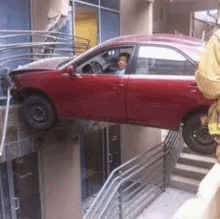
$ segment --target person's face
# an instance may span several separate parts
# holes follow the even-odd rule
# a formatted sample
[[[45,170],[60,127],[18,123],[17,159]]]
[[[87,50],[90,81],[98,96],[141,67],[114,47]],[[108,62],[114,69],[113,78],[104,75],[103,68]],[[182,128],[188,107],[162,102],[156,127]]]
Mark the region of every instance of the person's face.
[[[126,56],[122,56],[120,57],[119,58],[118,63],[118,67],[121,69],[125,69],[126,68],[128,63],[127,62],[127,57]]]

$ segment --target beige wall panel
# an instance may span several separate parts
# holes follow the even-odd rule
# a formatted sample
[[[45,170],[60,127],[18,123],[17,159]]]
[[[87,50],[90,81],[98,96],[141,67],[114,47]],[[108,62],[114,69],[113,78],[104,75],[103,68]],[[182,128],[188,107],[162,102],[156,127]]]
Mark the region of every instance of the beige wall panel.
[[[168,8],[166,7],[165,0],[155,0],[153,6],[153,32],[156,33],[162,33],[166,32],[166,28],[167,14],[168,13],[167,10]]]
[[[37,30],[44,30],[46,27],[48,23],[48,15],[50,0],[33,0],[32,3],[32,29]]]
[[[136,156],[148,150],[154,146],[160,143],[161,143],[161,131],[160,129],[144,127],[143,126],[127,125],[121,125],[121,145],[122,163],[123,163]]]
[[[32,0],[32,23],[32,29],[40,30],[44,30],[46,27],[49,21],[48,16],[51,18],[60,14],[65,15],[67,15],[68,11],[69,0],[61,0],[63,1],[57,0]]]
[[[42,164],[43,174],[44,199],[45,219],[59,219],[63,218],[68,219],[81,219],[80,196],[80,165],[79,148],[77,142],[68,141],[70,142],[62,142],[44,149],[43,150],[43,160]]]
[[[121,31],[122,35],[137,34],[148,34],[152,33],[152,22],[153,10],[152,3],[146,2],[147,1],[122,0],[121,3]]]

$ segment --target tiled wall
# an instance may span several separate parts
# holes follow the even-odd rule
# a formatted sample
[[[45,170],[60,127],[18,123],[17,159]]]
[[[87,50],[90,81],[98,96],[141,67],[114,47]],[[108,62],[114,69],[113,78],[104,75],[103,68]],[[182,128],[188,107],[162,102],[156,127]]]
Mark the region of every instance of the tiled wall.
[[[20,113],[19,107],[15,106],[11,107],[10,108],[8,122],[6,136],[4,148],[2,156],[0,158],[0,162],[2,162],[19,157],[20,157],[33,152],[36,151],[39,145],[38,138],[40,136],[38,132],[31,129],[26,125],[23,123],[19,115]],[[5,108],[0,108],[0,125],[1,129],[0,136],[0,140],[2,139],[2,135],[4,122],[5,112]]]
[[[53,127],[47,131],[38,131],[34,130],[24,123],[22,117],[21,106],[14,105],[10,107],[6,138],[5,145],[3,152],[3,154],[0,158],[0,162],[2,162],[19,157],[20,157],[38,150],[40,146],[41,147],[48,147],[53,144],[57,142],[67,141],[75,138],[79,133],[84,132],[91,132],[105,126],[109,125],[109,123],[101,122],[98,123],[93,121],[70,120],[60,121]],[[0,108],[0,140],[2,139],[2,135],[5,113],[5,108]]]

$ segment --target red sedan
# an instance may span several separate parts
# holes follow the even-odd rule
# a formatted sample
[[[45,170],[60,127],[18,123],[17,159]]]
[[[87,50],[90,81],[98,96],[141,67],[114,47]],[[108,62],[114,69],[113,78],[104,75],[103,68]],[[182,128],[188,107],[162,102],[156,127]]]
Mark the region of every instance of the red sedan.
[[[55,122],[57,116],[61,116],[65,118],[82,119],[88,119],[121,123],[137,124],[154,127],[168,129],[178,129],[181,123],[183,126],[183,136],[186,143],[191,149],[200,153],[212,153],[214,149],[215,144],[212,138],[208,133],[207,127],[202,125],[199,118],[206,113],[208,108],[213,101],[205,99],[202,94],[197,88],[194,75],[197,65],[204,43],[198,39],[184,36],[166,35],[149,35],[125,36],[116,38],[101,44],[79,56],[75,57],[71,60],[67,59],[64,61],[54,62],[53,66],[45,64],[34,69],[22,69],[10,73],[14,86],[13,93],[17,100],[23,101],[23,109],[25,121],[35,129],[42,130],[50,128]],[[129,55],[128,64],[122,74],[117,74],[117,62],[121,53]]]

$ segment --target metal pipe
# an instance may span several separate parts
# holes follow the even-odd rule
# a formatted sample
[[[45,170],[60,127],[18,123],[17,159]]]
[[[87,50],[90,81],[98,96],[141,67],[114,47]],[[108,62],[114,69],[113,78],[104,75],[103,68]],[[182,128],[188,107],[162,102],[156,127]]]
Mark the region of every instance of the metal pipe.
[[[120,178],[119,184],[121,184],[120,187],[119,188],[119,219],[123,219],[123,214],[122,199],[122,190],[121,186],[123,186],[123,184],[120,183],[122,182],[122,172],[120,171],[119,170]]]
[[[147,175],[153,173],[155,173],[153,172],[157,170],[155,169],[158,169],[161,165],[158,161],[155,166],[152,167],[154,168],[150,168],[146,169],[144,174],[143,174],[139,177],[137,178],[139,179],[134,181],[136,182],[127,187],[124,191],[125,192],[131,188],[133,188],[131,187],[138,183],[144,180]],[[151,179],[149,177],[149,175],[147,179]]]
[[[182,139],[179,132],[170,131],[167,136],[165,140],[165,144],[163,143],[140,155],[127,162],[123,165],[117,168],[113,171],[105,184],[102,188],[95,200],[90,208],[87,212],[85,218],[94,219],[103,218],[109,218],[109,214],[113,219],[114,213],[119,215],[121,219],[123,211],[123,217],[126,217],[126,214],[130,216],[132,213],[132,217],[138,211],[132,212],[132,208],[136,208],[141,209],[154,200],[158,195],[164,191],[164,181],[167,176],[167,172],[165,173],[166,177],[160,174],[164,170],[159,168],[163,161],[163,157],[167,155],[169,164],[167,166],[168,170],[172,169],[173,163],[173,159],[176,160],[181,149],[183,145]],[[124,189],[121,186],[126,182],[131,182],[133,183]],[[162,145],[164,146],[160,151],[156,150]],[[127,195],[125,191],[129,192],[133,187],[133,191]],[[144,182],[139,185],[137,184],[146,179],[147,183]],[[123,208],[128,207],[128,212]],[[145,192],[143,196],[143,191],[147,191]],[[151,192],[154,194],[150,196]],[[129,204],[133,205],[131,208]],[[143,174],[139,177],[140,173]],[[158,190],[157,194],[154,193]],[[122,191],[123,193],[123,200],[122,197]],[[114,206],[118,203],[117,207]],[[123,173],[123,168],[125,170]],[[147,198],[147,203],[146,200],[146,196]],[[134,182],[131,180],[135,180]]]
[[[0,148],[0,156],[2,156],[5,142],[7,128],[8,120],[9,111],[10,103],[10,98],[11,86],[10,86],[7,91],[7,100],[6,109],[4,121],[3,131],[1,143]]]
[[[153,151],[163,145],[163,143],[156,145],[155,147],[150,149],[143,153],[139,155],[138,155],[130,160],[126,162],[120,166],[114,169],[111,173],[107,180],[101,189],[99,193],[92,204],[87,212],[83,218],[85,219],[87,218],[89,213],[94,207],[95,205],[96,207],[97,208],[98,208],[97,201],[101,198],[99,197],[103,197],[103,191],[107,190],[106,189],[106,188],[112,179],[115,174],[121,169],[125,167],[135,161],[138,160],[145,155],[152,151]],[[115,180],[116,179],[112,180],[115,181]]]
[[[145,199],[142,202],[142,204],[140,208],[145,209],[143,208],[147,208],[145,207],[150,205],[148,204],[151,204],[158,196],[158,195],[162,193],[162,192],[159,188],[155,189],[156,188],[152,188],[148,191],[150,191],[147,195],[147,197],[142,199]],[[130,218],[135,218],[132,216],[133,217],[128,217],[133,213],[134,215],[134,211],[132,210],[134,210],[136,206],[133,207],[133,205],[132,208],[128,209],[131,211],[126,215],[124,216]],[[153,198],[150,196],[153,195]]]
[[[128,176],[121,181],[120,184],[117,185],[116,190],[115,188],[113,193],[112,191],[112,195],[110,197],[110,201],[107,202],[104,207],[101,213],[100,212],[100,216],[99,219],[101,219],[102,216],[106,210],[106,209],[110,202],[113,197],[120,186],[120,185],[126,181],[131,178],[137,173],[139,173],[142,169],[152,165],[152,163],[154,163],[158,160],[162,158],[164,155],[161,156],[156,160],[149,164],[148,164],[143,167],[142,167],[138,170]]]
[[[128,177],[132,177],[132,174],[134,174],[135,174],[139,172],[144,168],[147,166],[145,165],[144,167],[140,168],[139,167],[145,162],[143,161],[141,162],[140,162],[134,166],[123,173],[122,174],[123,178],[124,176],[126,180],[130,179]],[[112,192],[112,187],[114,187],[113,185],[116,181],[120,179],[119,175],[118,177],[115,177],[111,184],[110,184],[108,189],[107,190],[104,194],[102,194],[101,200],[104,200],[106,196],[107,197],[108,197],[108,193],[111,192]],[[159,154],[157,153],[159,152],[156,152],[152,155],[151,155],[150,159],[151,161],[153,157]],[[100,207],[101,203],[101,202],[100,200],[99,204],[96,204],[96,208],[94,209],[98,209]],[[101,192],[99,193],[96,199],[98,200],[99,199],[99,195],[100,194],[103,192],[99,191]],[[132,173],[126,177],[125,176],[127,173],[128,175],[130,171],[131,172],[132,170]],[[154,150],[158,148],[158,146],[153,149],[153,150],[149,150],[149,151],[153,151]],[[143,154],[148,155],[150,156],[149,154],[145,153]],[[134,171],[135,169],[139,168],[138,170]],[[150,164],[146,164],[149,165],[150,166],[151,164],[150,162]],[[96,201],[96,200],[93,203],[93,205]],[[124,181],[125,180],[121,181],[124,182]],[[88,213],[90,211],[89,209]],[[92,211],[95,212],[95,211],[96,210]],[[104,187],[106,184],[103,186]],[[86,218],[87,214],[85,217]],[[151,162],[153,163],[155,162]],[[161,151],[162,153],[162,150]],[[149,160],[148,161],[149,163]]]

